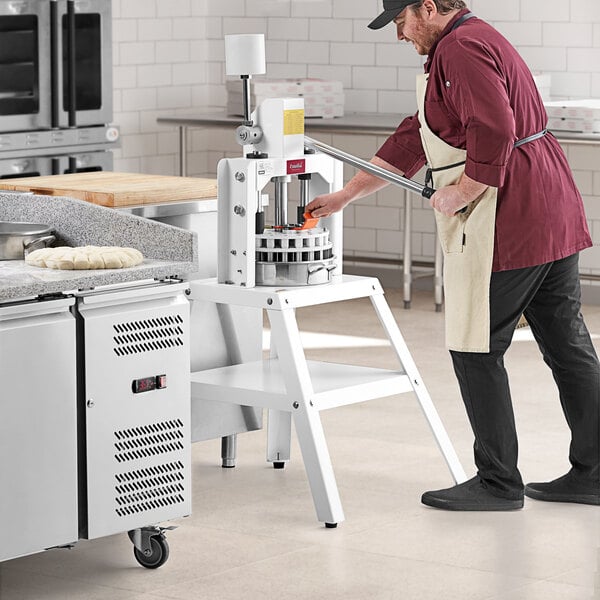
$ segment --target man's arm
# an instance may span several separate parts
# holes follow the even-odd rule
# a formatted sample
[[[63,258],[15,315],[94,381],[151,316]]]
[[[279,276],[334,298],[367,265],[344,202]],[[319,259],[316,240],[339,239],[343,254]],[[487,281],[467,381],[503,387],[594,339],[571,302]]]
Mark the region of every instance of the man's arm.
[[[307,205],[306,210],[311,213],[313,217],[326,217],[337,211],[341,210],[351,202],[376,192],[389,184],[389,183],[372,174],[363,171],[359,171],[341,190],[328,194],[321,195],[315,198]],[[377,156],[375,156],[369,161],[375,165],[384,168],[400,175],[404,175],[401,171]]]
[[[476,181],[463,173],[463,174],[458,184],[446,186],[437,190],[430,200],[430,205],[436,210],[449,217],[453,216],[458,212],[480,196],[488,189],[488,185]]]

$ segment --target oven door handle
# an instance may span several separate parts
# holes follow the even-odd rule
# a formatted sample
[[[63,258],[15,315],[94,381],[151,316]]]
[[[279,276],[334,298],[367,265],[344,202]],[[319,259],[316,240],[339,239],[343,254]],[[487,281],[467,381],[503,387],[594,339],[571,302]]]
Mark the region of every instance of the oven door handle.
[[[67,71],[66,75],[67,79],[68,107],[68,127],[76,127],[76,34],[75,0],[67,0]]]
[[[59,116],[61,92],[59,79],[61,54],[59,29],[60,23],[58,8],[58,2],[55,0],[50,2],[50,29],[51,45],[50,49],[51,55],[51,125],[54,129],[59,127]]]

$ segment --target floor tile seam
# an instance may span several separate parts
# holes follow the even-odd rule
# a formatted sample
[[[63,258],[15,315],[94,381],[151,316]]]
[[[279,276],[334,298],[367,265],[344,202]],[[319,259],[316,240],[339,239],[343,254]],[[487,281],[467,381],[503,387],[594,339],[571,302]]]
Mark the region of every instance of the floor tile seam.
[[[293,543],[304,544],[303,548],[295,549],[293,551],[305,549],[320,545],[313,542],[301,542],[295,538],[284,537],[263,533],[258,533],[244,529],[240,529],[230,526],[226,528],[219,527],[211,524],[204,524],[200,525],[194,525],[193,527],[200,529],[204,531],[209,530],[223,534],[230,534],[230,533],[254,537],[281,543]]]
[[[302,548],[298,548],[293,551],[308,549],[312,547],[330,547],[332,544],[328,541],[299,542],[296,538],[283,537],[261,533],[250,532],[246,530],[227,528],[220,528],[213,525],[202,525],[203,532],[207,529],[221,533],[234,533],[252,536],[279,542],[302,543],[306,545]],[[396,524],[398,519],[397,513],[403,513],[399,508],[397,512],[384,521],[380,521],[374,525],[365,526],[346,535],[346,540],[355,536],[364,534],[374,529],[378,529],[389,525]],[[336,528],[327,532],[331,535],[335,535],[340,529]],[[420,514],[406,517],[410,519],[415,518],[420,518]],[[339,545],[343,547],[343,540]],[[343,529],[343,521],[340,528]],[[193,526],[199,528],[201,526]]]
[[[362,553],[380,557],[392,558],[411,561],[416,563],[437,565],[488,574],[492,574],[505,575],[526,580],[530,582],[523,585],[529,585],[550,580],[546,577],[541,578],[517,575],[513,573],[506,573],[492,569],[484,569],[479,567],[475,567],[467,565],[460,565],[453,563],[437,560],[428,560],[395,554],[391,554],[369,550],[359,550],[351,548],[346,548],[347,551]],[[552,576],[560,576],[560,573]],[[573,569],[568,569],[565,573]]]
[[[24,574],[34,574],[41,577],[45,577],[61,581],[75,582],[92,586],[131,593],[145,593],[133,587],[124,587],[122,585],[106,585],[93,582],[88,579],[77,576],[70,577],[54,575],[38,569],[29,567],[30,568],[15,566],[10,568],[14,573]],[[301,548],[297,548],[287,552],[275,554],[263,558],[259,560],[254,560],[244,561],[232,567],[216,571],[200,578],[209,577],[216,575],[221,575],[237,568],[242,568],[272,559],[277,557],[284,556],[309,549],[313,547],[321,547],[313,544],[309,544]],[[279,538],[276,538],[262,534],[249,534],[246,532],[239,532],[244,534],[279,542],[283,541]],[[169,582],[163,585],[159,583],[156,589],[167,588],[174,584]],[[218,530],[213,527],[209,529],[221,533],[231,531],[229,530]],[[188,581],[196,581],[197,578],[191,577]],[[293,542],[296,540],[284,540]],[[1,580],[1,571],[0,573],[0,582]]]
[[[243,564],[234,566],[221,571],[218,571],[195,578],[190,579],[185,581],[186,584],[197,584],[209,579],[216,577],[221,577],[228,574],[234,573],[239,570],[278,558],[292,555],[307,550],[307,548],[302,548],[304,549],[295,550],[278,555],[269,557]],[[181,596],[177,596],[165,595],[164,589],[165,590],[174,585],[172,582],[165,585],[157,587],[158,594],[148,596],[143,592],[140,594],[153,600],[181,600]],[[131,591],[131,590],[119,588],[113,588],[125,591]]]
[[[568,585],[579,588],[596,592],[600,599],[600,587],[596,586],[592,587],[585,585],[579,585],[579,584],[566,581],[559,581],[557,578],[574,571],[579,569],[570,569],[564,572],[552,575],[545,580],[549,583],[553,583],[563,585]],[[600,571],[597,570],[588,572],[594,575],[600,580]]]
[[[578,586],[578,585],[566,582],[559,582],[544,578],[540,580],[535,580],[531,583],[527,583],[523,585],[520,585],[511,591],[516,591],[527,588],[532,585],[536,585],[545,582],[558,584],[580,589],[587,591],[595,592],[596,590],[587,586]],[[481,600],[502,600],[502,597],[497,594],[491,596],[487,596]],[[589,600],[594,600],[596,597],[589,597]]]
[[[19,573],[26,574],[32,574],[49,579],[64,582],[69,582],[80,583],[108,590],[117,590],[119,591],[141,593],[137,590],[133,590],[128,588],[123,588],[94,582],[76,577],[69,577],[50,574],[31,568],[26,569],[24,568],[14,567],[12,570]],[[0,583],[1,581],[1,572],[0,574]]]

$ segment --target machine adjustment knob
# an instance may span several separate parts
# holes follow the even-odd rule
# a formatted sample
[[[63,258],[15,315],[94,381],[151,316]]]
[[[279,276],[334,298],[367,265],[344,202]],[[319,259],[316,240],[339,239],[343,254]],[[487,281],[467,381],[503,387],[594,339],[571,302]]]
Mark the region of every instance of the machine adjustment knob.
[[[236,139],[238,144],[242,145],[255,144],[259,143],[262,139],[263,135],[262,129],[256,126],[240,125],[236,130]]]
[[[87,400],[87,404],[86,402],[88,408],[91,408],[95,406],[95,401],[91,398]]]

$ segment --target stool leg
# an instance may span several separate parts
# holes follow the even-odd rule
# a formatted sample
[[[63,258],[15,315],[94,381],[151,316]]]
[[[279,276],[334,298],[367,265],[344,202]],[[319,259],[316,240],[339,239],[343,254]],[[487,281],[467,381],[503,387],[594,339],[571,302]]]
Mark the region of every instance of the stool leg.
[[[390,341],[400,363],[404,371],[409,378],[422,410],[431,429],[438,445],[456,483],[460,483],[467,480],[466,475],[434,405],[403,338],[391,311],[382,294],[373,294],[370,298],[381,323]]]
[[[333,527],[345,519],[326,442],[319,414],[315,408],[305,404],[300,406],[293,414],[294,422],[315,507],[318,521],[323,522],[329,527]]]
[[[318,520],[325,523],[329,527],[333,527],[345,519],[318,409],[313,404],[314,393],[293,308],[282,310],[267,310],[271,326],[271,334],[274,340],[298,438]]]
[[[221,448],[222,468],[231,468],[235,467],[236,462],[237,440],[237,434],[230,434],[232,435],[221,437]]]
[[[273,463],[274,468],[281,470],[290,459],[291,425],[291,412],[268,409],[267,436],[267,461]]]

